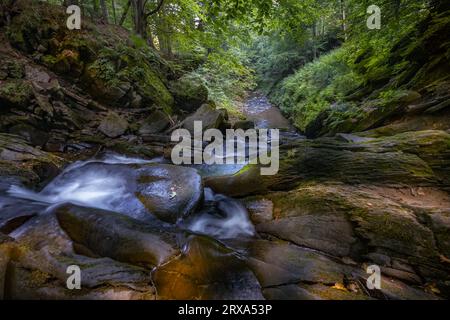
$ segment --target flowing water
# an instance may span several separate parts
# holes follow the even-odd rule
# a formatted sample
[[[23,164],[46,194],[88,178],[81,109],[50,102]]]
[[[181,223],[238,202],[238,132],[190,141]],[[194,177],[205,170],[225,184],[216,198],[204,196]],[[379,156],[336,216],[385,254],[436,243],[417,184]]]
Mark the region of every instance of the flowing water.
[[[41,190],[37,192],[15,185],[11,186],[5,195],[0,196],[0,209],[4,206],[14,210],[14,206],[35,205],[44,208],[41,214],[45,214],[51,211],[54,207],[64,203],[71,203],[82,206],[114,211],[144,221],[149,218],[147,210],[135,194],[137,177],[136,168],[140,166],[163,162],[161,158],[147,160],[108,153],[103,156],[83,161],[78,161],[71,164]],[[230,239],[250,237],[255,236],[255,230],[249,218],[248,212],[239,201],[216,193],[205,187],[204,204],[195,213],[178,223],[180,227],[194,232],[208,235],[218,239]],[[247,116],[255,121],[257,127],[271,128],[283,126],[289,126],[289,122],[283,117],[278,109],[271,106],[264,97],[256,95],[250,98],[246,105],[245,110]],[[240,170],[244,165],[206,165],[194,166],[202,176],[232,174]],[[232,150],[224,153],[223,158],[235,156]],[[245,140],[237,143],[245,144]]]

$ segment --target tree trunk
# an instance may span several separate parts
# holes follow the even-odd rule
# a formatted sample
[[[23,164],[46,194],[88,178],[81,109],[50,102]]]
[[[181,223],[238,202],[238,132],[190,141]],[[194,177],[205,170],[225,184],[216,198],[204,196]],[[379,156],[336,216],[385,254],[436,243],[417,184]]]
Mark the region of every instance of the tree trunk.
[[[347,32],[346,17],[346,13],[344,0],[341,0],[340,2],[341,6],[342,18],[342,29],[344,36],[344,41],[347,41]]]
[[[125,20],[129,10],[131,4],[131,0],[128,1],[123,13],[119,22],[119,25],[122,26]]]
[[[93,8],[93,12],[92,17],[93,19],[97,19],[99,15],[99,9],[97,0],[92,0]]]
[[[317,47],[316,43],[317,39],[317,22],[315,22],[312,27],[312,39],[313,55],[313,59],[314,61],[317,57]]]
[[[102,17],[102,22],[107,23],[108,23],[108,12],[106,4],[106,0],[100,0],[101,12],[102,14],[101,19]]]
[[[145,11],[145,1],[143,0],[131,0],[132,2],[134,14],[134,31],[144,39],[147,39],[147,34],[146,30],[147,24],[147,17]]]
[[[116,9],[115,4],[115,0],[112,0],[112,6],[113,18],[114,24],[117,24]]]

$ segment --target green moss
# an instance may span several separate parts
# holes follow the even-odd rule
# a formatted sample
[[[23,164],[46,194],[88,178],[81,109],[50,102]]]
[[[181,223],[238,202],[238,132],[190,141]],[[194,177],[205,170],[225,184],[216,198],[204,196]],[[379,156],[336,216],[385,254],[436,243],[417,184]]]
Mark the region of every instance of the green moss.
[[[0,65],[0,70],[6,73],[8,77],[16,79],[20,79],[24,77],[24,66],[20,61],[12,59],[11,57],[7,56],[0,56],[0,59],[4,59]]]
[[[53,69],[54,66],[57,61],[56,57],[55,57],[51,55],[45,55],[41,58],[41,62],[47,67],[51,69]]]
[[[0,83],[0,102],[1,102],[8,106],[25,108],[28,107],[28,104],[33,96],[33,91],[31,85],[27,81],[21,80],[7,80]]]
[[[141,96],[144,104],[155,103],[162,107],[166,113],[171,114],[174,101],[171,95],[164,84],[162,76],[139,50],[120,45],[116,49],[106,48],[100,51],[96,60],[87,67],[85,71],[84,76],[88,83],[94,84],[95,93],[106,97],[111,96],[110,92],[124,83],[130,84]]]

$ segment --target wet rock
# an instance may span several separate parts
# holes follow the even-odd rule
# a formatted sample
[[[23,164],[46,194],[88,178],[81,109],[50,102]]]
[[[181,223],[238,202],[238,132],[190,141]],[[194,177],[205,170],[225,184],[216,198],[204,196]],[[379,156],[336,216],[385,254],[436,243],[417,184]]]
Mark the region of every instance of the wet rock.
[[[11,233],[17,242],[27,247],[32,252],[36,252],[42,250],[49,251],[56,255],[70,255],[74,254],[74,247],[73,242],[60,226],[56,217],[53,213],[45,212],[45,205],[38,214],[27,221],[22,225]],[[40,207],[36,207],[36,211],[37,213]],[[41,267],[45,264],[39,263]]]
[[[111,138],[115,138],[120,136],[124,134],[128,128],[128,122],[123,118],[116,113],[114,112],[109,112],[107,116],[104,118],[100,124],[99,128],[98,128],[100,132]]]
[[[273,204],[273,220],[264,222],[257,225],[258,232],[272,235],[282,239],[288,240],[298,245],[322,251],[335,256],[345,257],[352,255],[352,248],[357,245],[357,240],[353,231],[353,227],[346,214],[349,209],[339,199],[330,197],[324,197],[322,194],[323,190],[310,186],[287,193],[277,193],[269,195],[267,198],[271,200]]]
[[[194,121],[201,121],[203,130],[212,129],[220,129],[222,130],[226,128],[226,114],[221,110],[216,110],[213,105],[207,104],[203,104],[194,114],[186,118],[183,123],[183,127],[188,130],[192,133],[194,132]]]
[[[224,194],[228,196],[238,197],[270,193],[270,183],[267,183],[261,176],[259,166],[248,165],[237,172],[233,172],[228,175],[212,175],[204,177],[204,186],[210,188],[217,193]]]
[[[244,130],[253,129],[255,128],[255,124],[254,121],[250,120],[240,120],[242,121],[238,121],[233,124],[233,129],[240,129]]]
[[[154,273],[154,282],[157,288],[158,296],[159,299],[171,299],[194,300],[200,299],[217,300],[221,299],[228,300],[256,300],[263,299],[260,286],[254,275],[234,253],[217,242],[206,237],[194,236],[187,240],[186,248],[181,255],[158,269]]]
[[[155,222],[154,224],[144,223],[116,213],[98,209],[87,208],[70,205],[66,205],[56,209],[55,213],[61,226],[70,237],[74,241],[86,247],[93,252],[103,257],[109,257],[119,261],[150,267],[160,265],[178,253],[173,233],[170,233],[168,229]]]
[[[116,140],[105,142],[105,146],[109,149],[118,153],[130,156],[144,157],[149,158],[154,158],[162,155],[163,151],[162,151],[160,146],[153,146],[149,144],[141,144],[136,138],[136,141],[132,141],[128,142],[129,141]],[[100,141],[93,141],[88,137],[84,136],[82,141],[87,141],[88,143],[92,143],[101,145],[104,144]]]
[[[284,285],[271,288],[267,288],[263,290],[264,296],[269,300],[319,300],[321,298],[311,293],[307,290],[300,286],[295,284],[290,284],[288,285]]]
[[[272,201],[265,198],[261,198],[255,197],[254,198],[250,197],[251,198],[244,199],[243,202],[249,213],[251,219],[254,224],[258,224],[271,221],[273,218],[273,205]]]
[[[0,206],[2,214],[0,216],[0,231],[6,234],[10,233],[44,210],[45,206],[37,204],[31,203],[27,201],[17,199],[3,196],[0,196]]]
[[[386,267],[382,267],[381,270],[382,274],[384,274],[390,277],[395,278],[396,278],[407,283],[418,285],[422,284],[422,280],[421,279],[418,275],[413,272],[409,272],[392,268]]]
[[[167,165],[148,165],[140,168],[137,173],[137,188],[135,193],[148,211],[157,216],[161,220],[174,223],[181,218],[187,216],[195,210],[203,198],[203,187],[201,178],[196,170],[177,166]]]
[[[176,81],[172,82],[169,87],[170,91],[174,97],[176,105],[183,110],[189,112],[193,112],[197,110],[203,104],[208,100],[208,90],[204,84],[201,79],[192,76],[186,75]]]
[[[9,189],[13,185],[26,185],[31,186],[35,185],[39,182],[40,178],[32,169],[25,165],[19,165],[12,161],[4,161],[0,160],[0,191],[5,191]]]
[[[248,251],[248,255],[247,262],[257,277],[263,287],[276,286],[304,281],[309,282],[328,284],[342,283],[344,275],[347,271],[346,267],[338,264],[325,256],[311,250],[306,249],[284,242],[280,242],[261,240],[254,241]]]
[[[44,146],[44,150],[48,152],[63,152],[65,149],[66,143],[66,139],[62,136],[56,136],[52,135],[49,139]]]
[[[344,288],[337,288],[320,284],[311,284],[313,285],[301,284],[296,285],[293,284],[289,285],[279,286],[272,288],[266,288],[264,291],[264,296],[270,300],[367,300],[371,298],[361,293],[350,292]]]
[[[14,241],[14,239],[1,232],[0,233],[0,245],[4,243],[10,242]]]
[[[329,253],[335,256],[346,256],[350,255],[352,244],[356,242],[350,222],[344,216],[322,213],[315,215],[302,214],[296,217],[279,218],[271,222],[263,223],[257,226],[258,233],[267,233],[282,239],[285,239],[302,246],[315,249]]]
[[[10,256],[13,249],[12,241],[6,237],[6,236],[1,233],[0,234],[0,298],[1,300],[5,299],[5,289],[7,280],[7,270],[10,260]]]
[[[265,196],[273,201],[274,220],[256,225],[259,232],[287,240],[300,245],[325,252],[334,256],[348,256],[357,261],[370,261],[385,268],[390,275],[410,283],[421,283],[420,276],[430,280],[439,277],[448,278],[448,269],[442,259],[442,250],[437,239],[448,230],[441,232],[424,223],[421,217],[416,214],[417,208],[413,209],[406,196],[397,199],[392,195],[403,194],[396,189],[379,188],[363,186],[329,185],[308,185],[287,193],[276,193]],[[421,202],[428,218],[430,212],[436,212],[440,204],[435,202],[436,208],[430,209],[431,201],[424,196],[416,200]],[[445,203],[440,205],[446,207]]]
[[[83,299],[112,299],[116,300],[127,299],[154,299],[154,289],[151,285],[150,271],[142,268],[118,262],[108,258],[95,259],[71,254],[62,255],[46,249],[32,250],[22,244],[15,251],[14,258],[10,261],[8,269],[7,289],[4,295],[9,299],[62,299],[66,300]],[[68,290],[66,285],[67,277],[67,268],[72,264],[80,267],[82,274],[81,290]]]
[[[370,184],[396,187],[404,185],[417,186],[436,186],[441,184],[444,188],[449,184],[450,152],[450,135],[443,131],[424,131],[420,132],[410,132],[391,137],[384,137],[360,143],[351,143],[339,141],[334,138],[324,138],[313,140],[299,140],[293,143],[280,147],[279,168],[278,174],[271,176],[262,176],[259,165],[248,165],[238,173],[227,176],[207,177],[204,184],[219,193],[235,196],[242,196],[266,193],[271,190],[287,190],[295,188],[299,183],[307,182],[322,181],[353,184]]]
[[[436,295],[428,293],[423,290],[407,285],[399,280],[393,279],[387,276],[382,274],[381,281],[381,289],[373,292],[368,292],[376,297],[381,298],[392,300],[436,300],[440,299]],[[367,279],[369,275],[361,270],[359,271],[354,271],[350,277],[349,275],[349,279],[358,279],[362,283],[366,283]]]
[[[139,130],[139,134],[142,135],[160,133],[170,125],[170,121],[168,117],[164,112],[160,111],[155,111],[151,113],[149,117],[145,119]]]

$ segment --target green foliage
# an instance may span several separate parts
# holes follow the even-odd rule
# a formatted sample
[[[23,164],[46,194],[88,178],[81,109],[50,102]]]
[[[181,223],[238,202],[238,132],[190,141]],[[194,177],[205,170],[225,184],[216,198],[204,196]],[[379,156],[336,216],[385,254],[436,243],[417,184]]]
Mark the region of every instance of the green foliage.
[[[244,94],[247,91],[254,89],[255,85],[253,71],[245,66],[246,57],[242,51],[236,48],[232,48],[225,52],[212,53],[208,55],[206,62],[193,72],[201,78],[202,78],[209,91],[209,98],[217,103],[219,108],[225,108],[232,112],[236,112],[234,101]]]
[[[354,90],[360,85],[362,80],[360,76],[352,71],[346,59],[347,52],[343,49],[337,49],[313,62],[307,64],[293,75],[288,77],[282,82],[277,87],[271,98],[273,102],[279,106],[286,113],[292,116],[296,126],[304,130],[309,122],[315,118],[320,112],[332,104],[342,100],[346,95]]]

